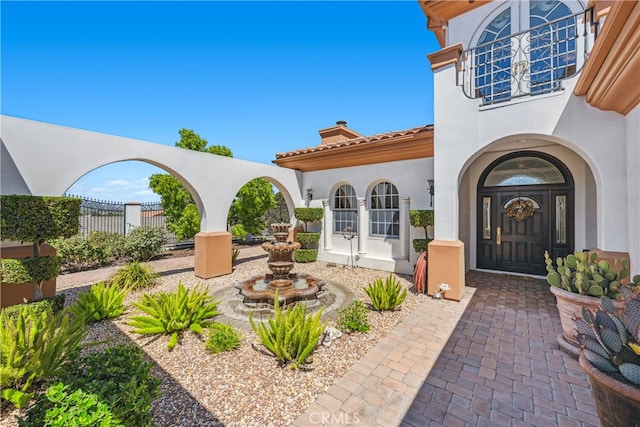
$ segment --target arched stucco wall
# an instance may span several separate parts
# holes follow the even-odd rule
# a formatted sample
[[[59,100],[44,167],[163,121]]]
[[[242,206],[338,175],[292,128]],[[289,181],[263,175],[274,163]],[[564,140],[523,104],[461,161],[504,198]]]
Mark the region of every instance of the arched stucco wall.
[[[237,159],[203,153],[132,139],[6,116],[1,116],[3,153],[7,152],[15,165],[7,174],[3,167],[1,194],[7,194],[12,188],[12,183],[24,181],[23,193],[38,195],[61,195],[77,180],[90,171],[110,163],[129,160],[143,161],[162,168],[180,179],[187,187],[196,200],[202,216],[201,231],[217,231],[226,230],[227,215],[228,209],[238,189],[253,178],[265,177],[282,191],[290,211],[292,206],[303,205],[298,174],[293,170]]]

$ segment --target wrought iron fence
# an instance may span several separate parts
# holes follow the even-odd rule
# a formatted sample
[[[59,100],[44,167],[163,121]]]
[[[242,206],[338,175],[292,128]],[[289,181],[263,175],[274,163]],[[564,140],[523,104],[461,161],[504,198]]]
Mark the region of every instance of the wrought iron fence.
[[[562,81],[575,76],[583,67],[596,33],[592,33],[588,28],[592,20],[592,8],[588,10],[572,15],[463,51],[460,57],[457,75],[457,84],[462,87],[464,95],[471,99],[482,99],[482,106],[508,101],[512,99],[558,91],[562,89]],[[579,20],[583,16],[583,32],[579,35]]]
[[[84,197],[69,195],[72,197],[77,197],[82,199],[80,220],[80,233],[84,239],[93,231],[101,231],[119,234],[124,234],[125,230],[125,211],[123,203],[106,201]]]
[[[130,219],[126,218],[125,203],[99,200],[81,196],[68,195],[72,197],[82,198],[80,222],[80,235],[85,239],[91,232],[98,231],[120,234],[125,234],[126,228],[129,224],[140,224],[140,226],[153,227],[159,227],[167,231],[169,236],[168,243],[169,246],[188,246],[193,244],[193,240],[178,241],[174,233],[168,232],[166,218],[160,202],[153,202],[141,203],[140,216],[139,221],[133,221]]]

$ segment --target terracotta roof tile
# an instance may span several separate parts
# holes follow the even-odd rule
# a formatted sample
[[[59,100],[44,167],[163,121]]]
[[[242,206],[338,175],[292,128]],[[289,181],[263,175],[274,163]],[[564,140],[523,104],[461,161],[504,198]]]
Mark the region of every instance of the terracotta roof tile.
[[[280,153],[276,153],[276,159],[280,159],[294,157],[300,155],[332,150],[358,145],[363,145],[369,143],[373,143],[386,140],[391,140],[395,138],[410,136],[427,131],[433,131],[433,125],[426,125],[405,130],[393,131],[360,138],[356,138],[345,141],[319,145],[314,147],[308,147],[299,149],[292,151]]]

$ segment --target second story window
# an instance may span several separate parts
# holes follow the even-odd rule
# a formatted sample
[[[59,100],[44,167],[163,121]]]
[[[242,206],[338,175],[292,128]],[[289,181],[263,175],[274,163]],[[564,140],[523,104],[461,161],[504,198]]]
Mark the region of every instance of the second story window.
[[[572,10],[560,0],[531,0],[529,1],[511,2],[507,8],[499,12],[481,29],[475,42],[476,47],[464,52],[461,66],[464,91],[468,97],[482,99],[484,105],[500,102],[523,96],[545,93],[561,89],[561,80],[575,75],[578,68],[578,40],[577,18],[581,12]]]
[[[391,182],[381,182],[374,187],[371,193],[370,200],[370,227],[372,236],[387,237],[399,237],[399,198],[397,189]]]
[[[334,195],[334,210],[333,214],[334,220],[334,233],[341,233],[349,227],[352,232],[357,233],[358,218],[357,217],[357,200],[355,191],[351,185],[346,184],[339,186]]]

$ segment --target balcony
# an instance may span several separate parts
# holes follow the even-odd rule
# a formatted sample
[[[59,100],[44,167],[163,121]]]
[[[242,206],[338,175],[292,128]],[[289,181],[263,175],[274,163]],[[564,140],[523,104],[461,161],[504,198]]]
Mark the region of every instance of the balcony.
[[[577,75],[584,65],[597,34],[597,25],[593,23],[593,9],[588,10],[551,22],[480,45],[462,52],[459,60],[457,72],[457,85],[462,87],[463,94],[470,99],[481,99],[481,106],[493,105],[516,99],[550,93],[563,90],[563,81]]]

